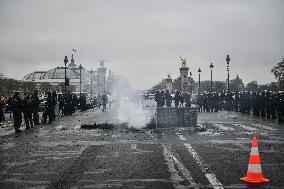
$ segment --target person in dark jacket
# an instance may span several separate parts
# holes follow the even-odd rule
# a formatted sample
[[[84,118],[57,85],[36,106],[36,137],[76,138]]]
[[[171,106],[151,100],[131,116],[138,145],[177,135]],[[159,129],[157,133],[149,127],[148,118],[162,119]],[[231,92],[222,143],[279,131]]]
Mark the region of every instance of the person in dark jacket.
[[[0,96],[0,124],[1,126],[1,122],[5,120],[4,107],[5,109],[5,102],[4,97]]]
[[[53,119],[53,112],[52,108],[54,108],[54,104],[52,94],[51,92],[48,92],[48,96],[46,100],[45,106],[45,110],[43,114],[43,119],[42,123],[45,124],[46,124],[47,120],[47,116],[49,121],[48,123],[52,123]]]
[[[103,106],[103,110],[101,111],[106,111],[106,107],[107,101],[108,99],[106,94],[105,93],[102,97]]]
[[[39,113],[38,115],[40,102],[38,95],[38,91],[36,89],[31,97],[32,105],[32,113],[34,125],[40,125],[39,118]]]
[[[279,92],[277,95],[277,113],[278,123],[283,123],[284,121],[284,94],[283,92]]]
[[[185,107],[191,107],[191,95],[188,93],[184,93],[183,96],[185,103]]]
[[[33,128],[33,118],[32,120],[33,107],[32,102],[31,95],[27,93],[24,98],[23,101],[23,109],[25,124],[26,125],[26,129],[30,129],[30,127]]]
[[[160,91],[157,90],[155,93],[155,97],[154,98],[157,104],[157,107],[161,107],[161,98]]]
[[[175,104],[175,107],[178,107],[180,102],[181,96],[179,91],[176,91],[175,95],[173,99]]]
[[[22,100],[19,95],[21,93],[18,91],[17,90],[11,100],[11,110],[13,114],[14,124],[16,134],[17,133],[23,132],[20,129],[20,127],[22,123],[22,118],[23,104]]]
[[[170,93],[169,94],[169,90],[167,90],[165,94],[166,105],[167,107],[171,107],[172,99],[172,97]]]

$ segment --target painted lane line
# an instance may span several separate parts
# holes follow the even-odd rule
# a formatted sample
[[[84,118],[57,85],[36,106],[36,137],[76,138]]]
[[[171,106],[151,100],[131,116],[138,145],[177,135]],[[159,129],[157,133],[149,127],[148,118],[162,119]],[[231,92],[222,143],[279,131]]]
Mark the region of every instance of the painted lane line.
[[[243,129],[249,130],[250,131],[254,131],[258,130],[258,129],[242,124],[231,124],[237,127],[239,127]]]
[[[189,181],[191,185],[196,185],[195,189],[196,188],[199,188],[195,182],[189,171],[186,168],[166,147],[163,143],[162,145],[163,149],[164,153],[163,152],[166,161],[167,161],[169,169],[169,171],[171,174],[171,180],[173,180],[177,186],[176,188],[177,188],[181,187],[178,181],[183,180],[179,175],[178,172],[180,171],[183,175],[185,178],[185,179]],[[174,165],[174,164],[177,165],[178,170],[177,171]]]
[[[250,125],[264,129],[271,130],[277,130],[277,129],[264,125],[257,123],[253,123]]]
[[[211,123],[224,124],[244,124],[247,122],[236,122],[238,121],[232,122],[227,122],[213,121],[209,122]]]
[[[159,140],[149,131],[146,131],[146,132],[149,136],[155,140]]]
[[[188,170],[173,154],[168,150],[164,144],[162,144],[163,150],[163,154],[168,164],[170,175],[171,173],[171,178],[175,183],[178,186],[175,188],[180,188],[179,185],[180,184],[176,181],[180,179],[180,177],[178,173],[180,171],[183,175],[185,179],[189,181],[191,185],[195,185],[197,187],[193,187],[197,189],[199,188],[197,184],[196,183]],[[149,132],[145,132],[148,134],[154,139],[157,140],[157,138]],[[178,172],[173,164],[177,165],[177,167],[179,170]],[[185,141],[185,138],[184,139]]]
[[[186,139],[183,135],[179,134],[177,134],[181,140],[185,141]]]
[[[186,143],[184,144],[192,156],[195,160],[210,183],[213,187],[215,189],[225,189],[222,186],[222,185],[215,175],[212,173],[210,173],[209,169],[206,164],[202,161],[197,153],[190,144]]]
[[[213,187],[215,189],[224,189],[221,183],[213,173],[211,173],[207,165],[202,161],[197,153],[192,146],[188,143],[184,143],[185,146],[196,162],[200,168],[203,173],[205,174],[205,176],[209,182]],[[180,138],[184,138],[184,136],[180,135],[179,136]]]
[[[219,123],[213,123],[213,126],[219,128],[220,130],[227,131],[235,131],[235,129],[230,127],[224,126],[223,124]]]

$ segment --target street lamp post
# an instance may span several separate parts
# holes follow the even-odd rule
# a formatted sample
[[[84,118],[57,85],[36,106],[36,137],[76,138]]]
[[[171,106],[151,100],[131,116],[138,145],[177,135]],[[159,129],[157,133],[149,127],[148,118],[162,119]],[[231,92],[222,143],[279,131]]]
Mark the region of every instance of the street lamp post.
[[[230,58],[228,54],[226,58],[227,66],[227,70],[228,74],[227,79],[228,84],[227,82],[228,86],[227,90],[229,93],[229,80],[230,82],[229,77],[229,66]]]
[[[212,61],[210,65],[211,66],[209,66],[211,70],[211,84],[210,82],[211,93],[213,92],[213,88],[212,85],[213,87],[212,74],[212,70],[214,67],[212,63]]]
[[[106,93],[106,78],[104,74],[104,96]]]
[[[80,94],[80,98],[81,97],[82,85],[81,87],[82,81],[81,75],[82,73],[82,68],[83,68],[81,64],[79,65],[80,75],[80,84],[79,88],[80,92],[79,90]]]
[[[191,88],[191,95],[193,92],[193,86],[191,85],[190,84]],[[192,72],[190,72],[190,76],[191,80],[193,80],[192,77]]]
[[[66,94],[66,85],[67,87],[66,79],[67,81],[66,72],[67,67],[68,59],[66,55],[64,59],[65,69],[65,74],[64,87],[64,91]]]
[[[200,77],[201,69],[199,67],[198,71],[199,75],[199,83],[198,94],[200,94]]]
[[[91,94],[93,94],[93,72],[92,68],[90,72],[91,74]]]

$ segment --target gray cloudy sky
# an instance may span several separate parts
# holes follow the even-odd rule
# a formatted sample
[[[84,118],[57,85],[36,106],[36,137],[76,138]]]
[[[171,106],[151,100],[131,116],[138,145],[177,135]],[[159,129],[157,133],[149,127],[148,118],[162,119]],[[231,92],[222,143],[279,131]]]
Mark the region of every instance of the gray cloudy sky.
[[[100,60],[104,59],[108,60],[106,64],[110,69],[123,75],[128,78],[132,86],[136,88],[148,88],[159,81],[169,73],[178,77],[180,63],[179,56],[187,58],[193,77],[197,80],[197,70],[199,66],[202,70],[201,80],[210,79],[209,65],[211,60],[215,66],[213,80],[226,80],[226,65],[225,58],[227,53],[231,55],[231,76],[235,77],[237,73],[246,83],[252,80],[256,80],[262,83],[274,81],[274,76],[269,72],[272,66],[281,61],[284,54],[284,0],[163,0],[74,0],[24,0],[0,0],[0,71],[11,77],[20,79],[29,72],[41,70],[48,70],[57,66],[64,66],[63,60],[65,55],[71,55],[72,48],[78,49],[75,61],[88,69],[98,67]]]

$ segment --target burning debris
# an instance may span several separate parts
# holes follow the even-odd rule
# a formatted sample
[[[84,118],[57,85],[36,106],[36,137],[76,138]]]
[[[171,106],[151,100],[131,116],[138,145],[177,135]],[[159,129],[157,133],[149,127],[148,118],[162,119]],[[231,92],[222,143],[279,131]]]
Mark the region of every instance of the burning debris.
[[[196,132],[203,132],[207,131],[207,129],[205,125],[201,124],[202,125],[198,125],[194,130]]]
[[[156,126],[155,122],[154,117],[144,128],[138,129],[135,127],[131,125],[127,122],[119,123],[121,124],[109,123],[100,123],[98,124],[94,122],[94,124],[85,124],[81,125],[81,129],[86,129],[90,130],[94,129],[111,130],[118,129],[127,130],[136,131],[140,132],[143,129],[155,129],[156,127]]]
[[[92,130],[93,129],[97,129],[112,130],[115,126],[115,125],[111,123],[110,124],[108,123],[104,123],[98,124],[94,122],[95,123],[91,125],[87,124],[81,125],[81,129],[88,129]]]

